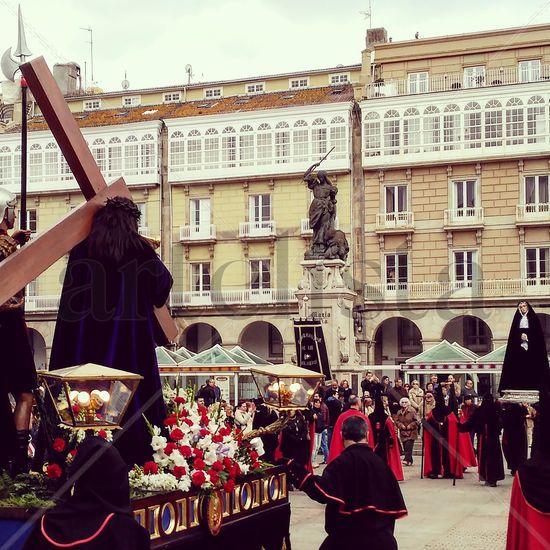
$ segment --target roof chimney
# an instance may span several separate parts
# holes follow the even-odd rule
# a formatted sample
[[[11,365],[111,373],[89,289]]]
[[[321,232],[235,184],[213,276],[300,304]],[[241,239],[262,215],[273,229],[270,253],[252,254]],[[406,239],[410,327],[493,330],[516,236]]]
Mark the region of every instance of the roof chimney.
[[[377,44],[384,43],[388,43],[387,29],[380,27],[382,28],[371,28],[367,29],[366,38],[366,48],[369,49],[373,46]]]

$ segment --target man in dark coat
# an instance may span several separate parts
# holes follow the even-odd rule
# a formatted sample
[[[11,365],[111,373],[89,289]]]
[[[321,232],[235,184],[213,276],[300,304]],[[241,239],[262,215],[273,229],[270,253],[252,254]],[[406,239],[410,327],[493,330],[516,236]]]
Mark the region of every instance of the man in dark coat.
[[[527,460],[528,454],[528,447],[526,417],[528,413],[527,409],[524,405],[517,403],[503,403],[501,410],[501,422],[503,427],[502,446],[507,465],[514,476],[519,466]]]
[[[277,421],[278,417],[277,412],[276,412],[265,405],[262,400],[258,399],[253,401],[257,407],[253,417],[252,426],[253,430],[266,427]],[[278,434],[275,433],[271,434],[265,434],[260,436],[263,443],[264,453],[262,460],[269,463],[274,463],[275,459],[275,451],[278,445]]]
[[[544,335],[540,321],[535,312],[528,302],[523,301],[519,303],[511,325],[502,371],[499,388],[501,394],[506,390],[529,390],[550,391],[550,371]]]
[[[216,402],[215,380],[211,377],[199,390],[196,396],[197,399],[201,397],[204,401],[204,406],[208,407]]]
[[[345,449],[333,462],[328,465],[321,476],[308,474],[303,467],[292,462],[289,465],[290,475],[293,483],[315,500],[326,505],[325,514],[325,530],[328,536],[321,545],[320,550],[328,550],[348,548],[360,548],[364,550],[397,550],[397,543],[393,535],[395,520],[406,515],[407,511],[399,486],[393,474],[381,458],[375,455],[367,443],[367,424],[364,419],[358,416],[351,416],[344,421],[342,428]]]
[[[165,412],[155,348],[158,341],[159,329],[153,308],[165,306],[172,283],[172,277],[148,241],[138,234],[139,209],[131,200],[119,197],[107,200],[106,206],[99,210],[94,219],[89,237],[72,250],[67,268],[51,352],[50,371],[86,363],[93,363],[142,375],[142,380],[124,416],[123,425],[133,417],[138,419],[123,430],[122,436],[117,435],[117,446],[128,466],[142,464],[151,458],[150,436],[142,416],[142,412],[153,425],[162,426]]]
[[[498,408],[491,394],[486,394],[483,399],[481,406],[476,409],[468,421],[459,425],[459,431],[464,432],[476,431],[478,441],[478,471],[480,481],[484,481],[486,486],[496,487],[498,481],[505,479],[502,452],[499,436],[500,438],[501,427]]]

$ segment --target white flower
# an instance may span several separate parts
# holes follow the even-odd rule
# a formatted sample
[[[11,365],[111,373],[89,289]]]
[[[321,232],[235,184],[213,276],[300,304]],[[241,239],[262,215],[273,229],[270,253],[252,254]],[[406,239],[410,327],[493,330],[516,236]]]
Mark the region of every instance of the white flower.
[[[205,452],[204,456],[204,460],[206,464],[210,466],[211,465],[218,459],[217,454],[215,449],[209,449]]]
[[[176,466],[182,466],[188,469],[188,467],[187,463],[184,458],[178,450],[174,450],[169,456],[175,467]]]
[[[191,488],[191,480],[189,476],[185,474],[178,482],[178,487],[181,491],[186,492]]]
[[[163,450],[167,443],[167,439],[165,437],[158,435],[154,435],[152,438],[151,442],[151,446],[154,451],[156,451]]]
[[[242,474],[247,474],[250,468],[248,464],[243,463],[239,462],[239,464],[241,471]]]
[[[260,456],[264,455],[265,453],[263,442],[260,437],[255,437],[250,440],[251,445],[258,454]]]

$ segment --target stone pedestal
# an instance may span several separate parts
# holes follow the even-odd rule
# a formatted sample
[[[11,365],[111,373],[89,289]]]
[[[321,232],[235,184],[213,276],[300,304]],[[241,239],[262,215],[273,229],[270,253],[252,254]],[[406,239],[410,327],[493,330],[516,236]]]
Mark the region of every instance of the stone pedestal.
[[[353,313],[354,301],[356,293],[346,286],[343,275],[350,268],[344,261],[340,260],[311,259],[302,261],[303,275],[296,293],[299,303],[300,318],[308,318],[321,321],[329,359],[330,365],[333,372],[347,372],[359,369],[360,357],[356,350]]]

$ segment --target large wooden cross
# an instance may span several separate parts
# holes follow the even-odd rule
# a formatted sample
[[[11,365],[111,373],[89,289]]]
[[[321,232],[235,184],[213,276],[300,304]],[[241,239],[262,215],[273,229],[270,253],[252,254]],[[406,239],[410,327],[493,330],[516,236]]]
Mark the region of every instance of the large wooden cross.
[[[104,204],[107,197],[122,196],[132,198],[123,178],[119,178],[108,186],[67,104],[44,59],[40,57],[20,66],[21,71],[45,119],[86,199],[85,203],[69,213],[50,229],[39,234],[23,247],[0,263],[0,304],[7,300],[87,237],[90,231],[94,215]],[[177,337],[177,328],[167,308],[155,309],[157,318],[167,338],[172,341]]]

